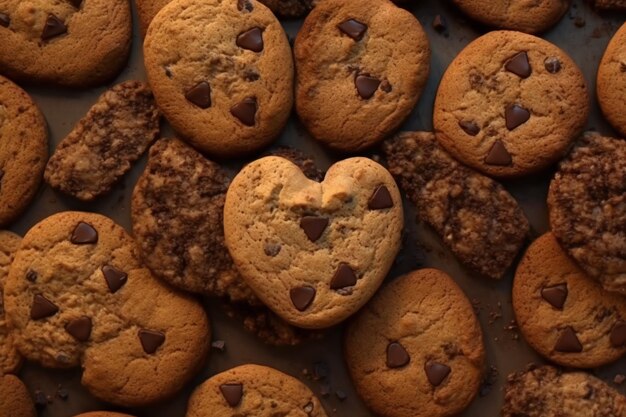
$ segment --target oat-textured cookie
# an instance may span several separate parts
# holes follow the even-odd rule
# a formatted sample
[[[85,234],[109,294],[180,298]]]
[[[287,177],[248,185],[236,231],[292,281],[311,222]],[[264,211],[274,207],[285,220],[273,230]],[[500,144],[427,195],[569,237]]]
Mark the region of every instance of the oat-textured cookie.
[[[272,368],[250,364],[236,367],[213,376],[196,389],[189,400],[186,417],[210,417],[243,416],[266,417],[282,416],[297,417],[326,417],[327,415],[320,402],[306,385],[296,379]]]
[[[26,234],[11,266],[4,293],[6,314],[14,332],[16,347],[26,359],[54,368],[83,367],[82,382],[91,394],[105,401],[124,406],[139,406],[165,399],[180,389],[201,367],[207,354],[210,337],[208,320],[200,303],[162,284],[141,265],[134,253],[135,244],[125,230],[103,215],[81,212],[62,212],[47,218],[35,226]]]
[[[28,205],[35,195],[40,183],[48,155],[48,134],[46,122],[41,112],[26,92],[6,78],[0,76],[0,226],[7,224],[16,218]]]
[[[607,292],[595,281],[586,275],[563,250],[552,233],[547,233],[538,239],[529,247],[516,271],[512,294],[513,306],[518,325],[528,343],[543,356],[558,364],[571,367],[586,368],[598,367],[619,359],[626,351],[626,298],[618,294]]]
[[[174,129],[197,148],[214,155],[229,157],[250,153],[267,145],[278,136],[288,119],[293,104],[293,66],[291,50],[286,35],[279,22],[267,7],[254,0],[174,0],[160,11],[150,25],[144,44],[144,57],[147,75],[154,92],[157,103]]]
[[[22,382],[16,377],[12,375],[0,375],[0,417],[36,417],[37,414],[31,397],[27,389]]]
[[[15,80],[28,81],[57,85],[76,87],[85,87],[103,83],[113,78],[124,67],[130,51],[132,31],[130,2],[126,0],[72,0],[68,1],[50,0],[0,0],[0,72]]]
[[[562,162],[550,185],[548,196],[548,205],[551,228],[561,244],[589,275],[600,281],[603,287],[610,291],[618,291],[626,294],[626,142],[622,139],[609,138],[587,133],[581,140],[566,159]]]
[[[446,70],[437,91],[433,113],[433,124],[438,140],[456,159],[488,175],[498,177],[518,177],[542,170],[561,158],[585,125],[589,109],[587,90],[582,73],[566,53],[554,45],[535,36],[513,31],[494,31],[480,37],[464,48]]]
[[[441,271],[433,269],[425,269],[412,272],[393,281],[381,290],[357,316],[347,329],[344,352],[348,368],[357,390],[364,401],[377,415],[389,417],[439,417],[456,415],[468,406],[477,393],[480,384],[485,353],[479,324],[468,299],[450,277]]]
[[[73,417],[134,417],[132,415],[113,412],[101,411],[97,411],[95,412],[91,412],[80,414]]]
[[[403,222],[403,212],[400,194],[392,177],[383,167],[367,158],[352,158],[338,162],[329,169],[322,183],[309,180],[296,165],[280,157],[265,157],[250,163],[234,179],[227,193],[224,211],[224,223],[226,244],[238,270],[259,298],[270,308],[289,323],[303,328],[325,328],[342,321],[360,308],[375,292],[388,272],[399,249]]]
[[[105,193],[130,169],[132,164],[141,156],[158,135],[160,114],[154,102],[153,95],[146,84],[136,81],[125,81],[104,93],[69,135],[60,142],[47,164],[44,176],[46,181],[54,188],[84,201],[90,201]]]
[[[519,372],[509,375],[505,391],[505,402],[500,416],[505,417],[621,417],[626,415],[626,398],[616,390],[592,375],[582,372],[575,372],[565,373],[551,366],[540,366],[523,372]]]
[[[8,275],[10,266],[16,252],[20,245],[21,237],[9,231],[0,231],[0,376],[7,373],[16,373],[21,365],[22,359],[17,350],[14,343],[14,337],[10,331],[5,317],[3,299],[3,292],[4,284]]]
[[[615,129],[619,131],[621,135],[626,135],[626,116],[623,111],[623,108],[626,103],[626,24],[624,24],[615,34],[609,43],[600,63],[598,69],[596,87],[597,98],[603,113],[606,118]],[[624,2],[624,9],[626,9],[626,2]]]
[[[396,6],[388,0],[355,1],[351,0],[325,0],[316,6],[306,19],[296,38],[294,49],[297,73],[296,90],[296,108],[300,118],[313,137],[331,147],[343,151],[357,151],[377,143],[398,128],[414,107],[426,82],[429,70],[430,50],[428,40],[419,22],[411,13]]]
[[[471,18],[486,25],[503,29],[517,30],[522,32],[531,33],[543,32],[558,22],[569,8],[571,0],[511,0],[503,1],[481,0],[453,0],[458,7]]]
[[[457,162],[438,144],[433,134],[429,132],[402,132],[394,138],[385,142],[383,146],[390,172],[394,175],[410,200],[417,206],[419,219],[432,227],[461,262],[480,274],[496,279],[500,279],[511,265],[527,237],[529,226],[527,219],[515,200],[500,184]]]

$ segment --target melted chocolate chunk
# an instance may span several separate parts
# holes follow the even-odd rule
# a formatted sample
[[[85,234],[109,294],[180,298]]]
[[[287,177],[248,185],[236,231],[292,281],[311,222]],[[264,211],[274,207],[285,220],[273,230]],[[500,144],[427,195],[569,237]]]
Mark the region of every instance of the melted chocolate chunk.
[[[356,41],[360,41],[363,37],[368,27],[364,24],[354,19],[350,19],[345,21],[338,25],[338,28],[344,33],[349,36]]]
[[[400,343],[396,342],[391,342],[387,347],[387,354],[386,363],[387,367],[392,368],[398,368],[406,366],[410,361],[410,357],[408,353],[404,347]]]
[[[240,33],[237,38],[236,41],[237,46],[257,53],[263,51],[264,45],[262,31],[258,26],[247,31]]]
[[[290,297],[293,304],[296,309],[300,311],[304,311],[310,306],[314,299],[316,294],[316,290],[312,287],[308,286],[302,286],[290,289]]]
[[[49,14],[46,21],[41,35],[41,39],[45,41],[61,35],[67,33],[67,28],[64,22],[54,15],[53,14]]]
[[[211,89],[209,83],[205,81],[201,81],[186,92],[185,97],[188,101],[192,103],[198,107],[204,109],[211,107]]]

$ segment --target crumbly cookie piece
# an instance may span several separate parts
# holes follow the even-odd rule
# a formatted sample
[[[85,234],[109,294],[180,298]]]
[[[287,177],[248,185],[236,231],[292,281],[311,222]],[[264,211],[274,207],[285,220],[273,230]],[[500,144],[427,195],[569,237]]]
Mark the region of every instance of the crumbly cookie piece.
[[[274,156],[281,157],[290,161],[299,167],[307,178],[319,182],[323,180],[325,173],[319,169],[314,160],[309,156],[297,149],[284,146],[270,150],[265,156]]]
[[[141,265],[134,253],[135,243],[125,231],[111,220],[99,214],[76,212],[61,212],[46,218],[26,234],[11,266],[4,293],[6,315],[13,329],[17,348],[25,358],[47,367],[58,368],[83,367],[82,384],[97,398],[122,406],[138,406],[163,400],[176,392],[200,369],[207,355],[210,336],[208,318],[199,302],[162,284]]]
[[[250,364],[240,366],[215,375],[206,381],[195,390],[189,401],[186,417],[204,417],[246,415],[258,417],[289,416],[300,417],[327,417],[326,413],[320,402],[306,385],[292,377],[272,368]]]
[[[575,372],[565,373],[551,366],[530,367],[526,372],[519,372],[509,375],[505,390],[505,402],[501,413],[502,417],[620,417],[626,415],[626,398],[621,394],[599,379],[589,374],[582,372]]]
[[[360,395],[368,406],[378,415],[390,417],[439,417],[456,415],[468,406],[479,389],[485,355],[481,330],[470,302],[451,278],[441,271],[434,269],[422,269],[398,278],[383,288],[357,316],[347,329],[344,352],[349,372]]]
[[[160,113],[156,107],[152,93],[146,84],[136,81],[126,81],[105,92],[68,136],[61,141],[47,164],[44,176],[46,181],[54,188],[84,201],[90,201],[107,192],[130,169],[132,164],[140,157],[159,134]]]
[[[8,275],[10,266],[19,247],[21,242],[21,237],[9,231],[0,231],[0,375],[17,372],[22,362],[22,359],[17,350],[14,343],[14,337],[10,332],[4,311],[3,294],[4,284]]]
[[[626,142],[621,139],[609,138],[594,134],[586,134],[561,164],[550,185],[548,196],[548,205],[551,228],[560,243],[588,274],[599,281],[606,290],[626,293]]]
[[[31,397],[27,389],[22,382],[16,377],[12,375],[0,375],[0,417],[36,417],[36,411]]]
[[[514,199],[500,184],[468,168],[454,160],[437,142],[434,135],[429,132],[403,132],[383,144],[389,169],[409,198],[417,207],[419,219],[432,227],[460,261],[476,272],[494,279],[500,279],[511,265],[525,241],[529,231],[529,224],[523,212]]]
[[[523,176],[546,168],[563,157],[586,123],[589,110],[589,101],[584,78],[579,68],[567,54],[556,46],[535,36],[513,31],[494,31],[480,37],[464,48],[446,70],[437,91],[433,113],[433,123],[437,138],[448,152],[461,162],[490,176],[506,178]]]
[[[131,10],[129,0],[73,0],[69,1],[47,0],[0,0],[0,72],[15,80],[36,82],[56,85],[76,87],[85,87],[101,84],[113,78],[125,65],[130,51],[132,32]]]
[[[622,110],[626,102],[626,88],[625,84],[626,78],[626,23],[620,27],[620,28],[613,36],[606,49],[598,68],[596,87],[597,98],[603,114],[612,126],[619,131],[621,135],[626,136],[626,116]],[[626,9],[626,1],[622,1],[622,8]]]
[[[430,50],[428,40],[419,22],[411,13],[386,0],[370,0],[365,8],[363,3],[350,0],[325,0],[317,5],[306,19],[296,38],[294,49],[297,79],[296,84],[296,107],[299,117],[313,137],[331,147],[343,151],[358,151],[379,142],[399,127],[414,107],[426,82],[429,70]]]
[[[48,134],[46,122],[41,112],[26,92],[6,78],[0,76],[0,226],[6,225],[16,218],[29,204],[37,192],[48,155]]]

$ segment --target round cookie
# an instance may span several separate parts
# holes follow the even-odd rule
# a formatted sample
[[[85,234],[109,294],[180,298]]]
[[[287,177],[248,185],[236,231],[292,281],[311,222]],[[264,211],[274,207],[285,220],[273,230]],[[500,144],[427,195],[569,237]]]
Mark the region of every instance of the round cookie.
[[[201,367],[207,354],[210,336],[208,319],[200,303],[160,283],[135,257],[133,241],[124,229],[102,215],[82,212],[61,212],[47,218],[36,225],[26,234],[11,266],[4,293],[6,314],[14,331],[16,347],[25,358],[47,367],[58,368],[83,367],[82,384],[97,398],[122,406],[139,406],[165,399],[180,389]]]
[[[46,122],[41,112],[26,92],[6,78],[0,76],[0,226],[6,225],[16,218],[28,205],[35,195],[40,183],[48,156],[48,134]]]
[[[31,397],[27,389],[22,382],[16,377],[12,375],[0,375],[0,417],[36,417],[37,414]]]
[[[438,140],[456,159],[490,176],[505,178],[518,177],[542,170],[561,158],[585,125],[589,109],[588,96],[583,75],[574,62],[561,50],[553,44],[534,36],[512,31],[495,31],[482,36],[466,46],[450,65],[443,76],[436,95],[433,116],[434,129]]]
[[[390,173],[380,165],[367,158],[351,158],[336,163],[327,172],[323,182],[310,181],[294,163],[279,157],[265,157],[250,163],[236,176],[228,190],[224,210],[224,225],[226,245],[240,273],[256,294],[267,306],[286,321],[298,327],[319,329],[329,327],[340,322],[358,310],[378,289],[392,265],[400,246],[403,223],[403,211],[400,193]]]
[[[42,0],[21,1],[17,0],[5,0],[0,3],[0,72],[15,80],[30,81],[63,86],[84,87],[101,84],[113,78],[126,63],[130,51],[132,31],[131,11],[129,0],[78,0],[64,1]]]
[[[5,317],[3,299],[3,290],[6,279],[8,275],[10,266],[13,260],[14,256],[20,245],[21,241],[21,237],[9,231],[0,231],[0,375],[17,372],[20,367],[22,360],[14,344],[14,337],[9,330],[7,321]]]
[[[482,0],[452,0],[460,9],[471,18],[489,26],[505,29],[515,30],[528,33],[543,32],[558,22],[569,8],[571,0],[514,0],[504,1]]]
[[[144,57],[146,72],[158,105],[174,129],[197,148],[214,155],[229,157],[250,153],[269,144],[279,135],[289,117],[293,101],[293,66],[291,50],[286,35],[279,22],[267,7],[254,0],[227,1],[217,0],[174,0],[162,9],[150,24],[144,45]]]
[[[606,290],[626,293],[626,142],[622,139],[608,138],[595,134],[587,134],[580,141],[567,158],[562,162],[550,185],[548,196],[548,204],[550,223],[553,232],[563,247],[579,264],[588,274],[599,281]]]
[[[344,350],[347,366],[357,390],[364,401],[375,414],[388,417],[438,417],[457,415],[470,404],[479,389],[485,354],[480,327],[470,303],[462,291],[448,275],[436,269],[422,269],[397,278],[381,290],[356,317],[347,329]]]
[[[609,122],[622,136],[626,136],[626,116],[623,111],[623,108],[626,103],[626,88],[625,84],[626,76],[626,24],[624,24],[614,35],[607,47],[598,68],[596,87],[597,98],[603,114]]]
[[[319,401],[306,385],[292,377],[269,367],[251,364],[239,366],[213,376],[196,389],[189,400],[186,417],[247,416],[263,417],[282,416],[305,417],[326,417],[327,415]]]
[[[95,412],[91,412],[80,414],[73,417],[134,417],[132,415],[113,412],[101,411],[97,411]]]
[[[513,307],[518,325],[528,343],[541,355],[556,363],[564,366],[582,368],[592,368],[601,366],[619,359],[626,351],[626,299],[618,294],[606,292],[600,285],[585,274],[563,250],[552,233],[546,233],[531,244],[518,266],[515,276],[512,293]]]
[[[382,140],[399,127],[415,106],[428,77],[430,54],[428,39],[417,19],[409,12],[396,6],[388,0],[370,0],[365,8],[362,3],[349,0],[325,0],[317,5],[306,19],[296,38],[294,49],[296,68],[296,109],[299,117],[313,137],[332,148],[344,151],[359,151]]]

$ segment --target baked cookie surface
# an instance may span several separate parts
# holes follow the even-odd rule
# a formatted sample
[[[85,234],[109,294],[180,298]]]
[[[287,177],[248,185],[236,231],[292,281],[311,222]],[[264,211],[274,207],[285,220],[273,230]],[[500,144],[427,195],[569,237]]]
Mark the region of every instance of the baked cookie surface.
[[[37,415],[32,399],[27,389],[20,379],[12,375],[0,375],[0,417],[36,417]]]
[[[434,131],[442,146],[458,160],[490,176],[506,178],[523,176],[546,168],[564,156],[572,142],[585,126],[589,110],[587,90],[581,71],[566,53],[551,43],[534,36],[512,31],[494,31],[480,37],[464,48],[446,70],[437,91],[433,113]]]
[[[4,285],[9,272],[9,269],[15,254],[19,247],[21,242],[21,237],[9,231],[0,231],[0,376],[9,373],[14,373],[18,371],[22,362],[22,359],[15,346],[14,337],[10,331],[8,325],[4,312],[3,293]]]
[[[623,108],[626,104],[626,87],[624,83],[626,79],[626,23],[619,28],[610,41],[606,49],[599,65],[596,80],[596,90],[597,98],[603,114],[609,122],[622,136],[626,136],[626,116],[623,111]],[[626,10],[626,1],[622,6]]]

